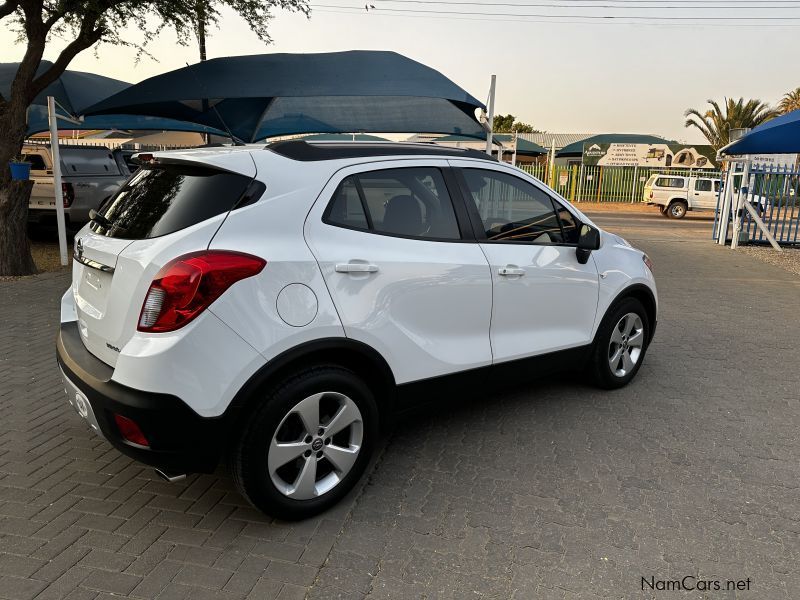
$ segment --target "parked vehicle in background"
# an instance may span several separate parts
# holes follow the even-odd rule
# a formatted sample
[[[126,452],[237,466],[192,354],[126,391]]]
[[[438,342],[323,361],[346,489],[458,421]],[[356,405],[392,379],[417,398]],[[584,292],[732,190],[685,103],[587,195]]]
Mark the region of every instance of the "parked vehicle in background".
[[[111,197],[130,176],[130,172],[121,152],[102,147],[60,145],[59,149],[61,158],[62,186],[66,224],[77,228],[89,221],[89,210],[98,209],[103,202]],[[32,144],[24,146],[22,153],[25,160],[31,163],[31,178],[34,184],[29,203],[29,211],[28,222],[35,224],[54,224],[56,219],[52,153],[49,145]]]
[[[702,210],[715,210],[719,193],[721,188],[721,180],[717,178],[672,175],[668,174],[655,174],[650,177],[644,186],[643,201],[649,205],[656,205],[663,215],[672,218],[679,219],[684,217],[687,211]]]
[[[358,481],[379,441],[383,425],[398,412],[440,398],[459,398],[480,391],[488,395],[507,384],[563,369],[583,370],[602,388],[618,388],[632,381],[642,364],[657,322],[657,296],[650,258],[618,236],[600,230],[568,201],[530,175],[475,151],[416,144],[281,142],[272,144],[139,155],[142,167],[75,238],[72,284],[62,299],[57,355],[69,401],[94,430],[127,455],[158,468],[167,480],[192,472],[212,472],[221,461],[228,464],[239,490],[258,508],[280,518],[304,518],[324,510],[342,498]]]

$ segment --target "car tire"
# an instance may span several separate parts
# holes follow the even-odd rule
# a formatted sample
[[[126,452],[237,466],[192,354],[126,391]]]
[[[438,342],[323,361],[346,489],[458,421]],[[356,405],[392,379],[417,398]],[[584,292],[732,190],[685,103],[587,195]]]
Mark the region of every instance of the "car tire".
[[[229,464],[237,488],[254,507],[271,516],[285,520],[304,519],[325,511],[344,497],[357,483],[369,462],[378,438],[378,411],[372,391],[355,373],[342,367],[330,365],[313,367],[293,374],[264,392],[264,401],[250,417],[231,453]]]
[[[688,209],[687,203],[683,201],[672,201],[666,211],[667,217],[675,219],[681,219],[685,216]]]
[[[595,339],[589,364],[589,375],[595,384],[605,389],[615,389],[627,385],[636,375],[644,359],[649,341],[650,325],[646,310],[639,300],[629,297],[617,302],[608,310],[599,327]]]

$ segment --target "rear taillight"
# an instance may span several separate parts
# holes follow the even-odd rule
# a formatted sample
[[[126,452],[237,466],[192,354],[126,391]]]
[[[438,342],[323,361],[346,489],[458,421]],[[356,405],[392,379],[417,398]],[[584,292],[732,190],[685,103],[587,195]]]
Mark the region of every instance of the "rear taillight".
[[[185,325],[197,316],[218,298],[232,285],[238,281],[257,274],[265,267],[266,261],[255,256],[229,251],[202,251],[180,257],[166,264],[157,274],[150,286],[141,310],[138,326],[138,330],[144,332],[166,332],[175,330]]]
[[[649,199],[653,199],[654,196],[653,191],[650,191],[649,195]]]
[[[70,183],[61,183],[62,188],[63,204],[64,208],[69,208],[73,202],[75,197],[73,185]]]

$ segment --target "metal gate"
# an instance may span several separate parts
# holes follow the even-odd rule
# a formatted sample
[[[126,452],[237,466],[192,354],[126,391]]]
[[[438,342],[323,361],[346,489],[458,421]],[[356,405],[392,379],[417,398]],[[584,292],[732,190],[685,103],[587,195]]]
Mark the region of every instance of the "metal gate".
[[[783,245],[800,245],[800,170],[797,165],[786,166],[766,165],[750,165],[746,183],[742,183],[743,173],[740,165],[733,177],[734,189],[734,201],[739,199],[750,204],[755,210],[777,242]],[[757,227],[754,220],[748,211],[742,210],[742,233],[739,241],[747,242],[764,243],[768,240],[763,232]],[[717,237],[724,194],[719,193],[712,237]],[[732,234],[730,219],[726,238],[730,241]],[[727,174],[722,181],[728,181]]]

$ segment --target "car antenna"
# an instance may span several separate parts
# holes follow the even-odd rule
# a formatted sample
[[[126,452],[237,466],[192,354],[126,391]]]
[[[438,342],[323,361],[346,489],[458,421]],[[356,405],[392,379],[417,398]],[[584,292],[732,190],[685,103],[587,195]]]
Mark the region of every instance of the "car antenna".
[[[237,146],[241,146],[245,145],[240,139],[235,137],[217,110],[215,104],[209,107],[213,110],[219,121],[222,125],[230,138],[232,145]],[[198,84],[203,88],[205,87],[199,77],[193,72],[192,73]],[[205,98],[201,100],[203,107],[208,106],[208,99]],[[185,66],[190,67],[188,61]]]

